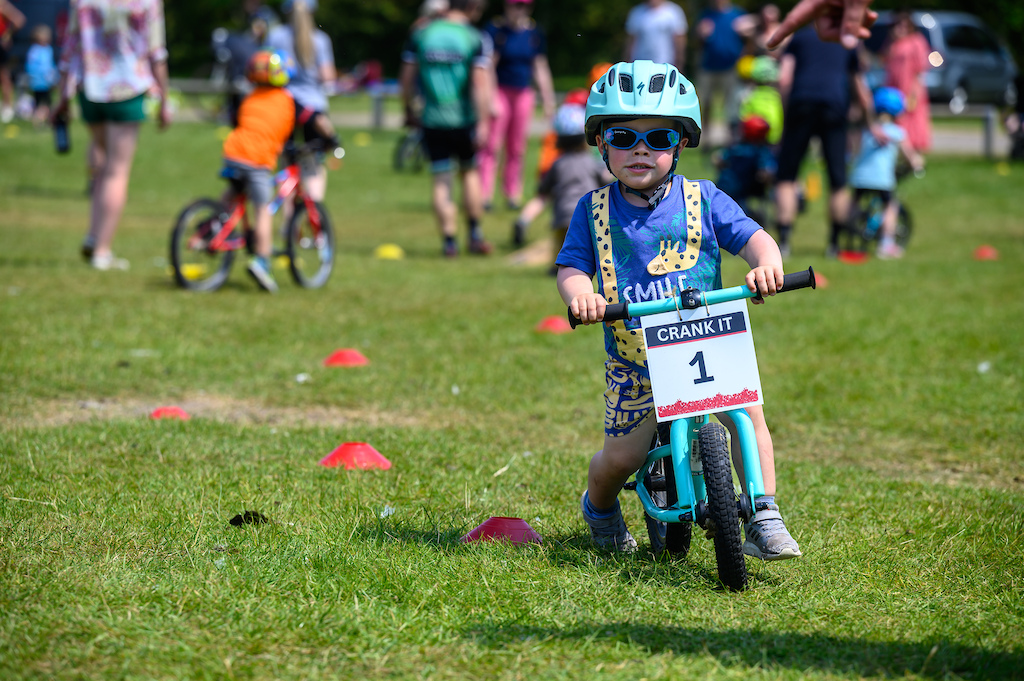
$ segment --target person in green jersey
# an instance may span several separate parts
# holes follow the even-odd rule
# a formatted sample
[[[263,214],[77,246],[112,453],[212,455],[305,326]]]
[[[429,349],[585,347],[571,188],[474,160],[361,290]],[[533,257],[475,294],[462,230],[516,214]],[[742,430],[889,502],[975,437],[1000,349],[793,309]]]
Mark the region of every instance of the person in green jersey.
[[[471,24],[483,9],[480,0],[451,0],[447,14],[414,32],[403,50],[400,79],[407,126],[422,126],[424,146],[427,152],[433,177],[432,202],[443,240],[443,252],[446,257],[456,257],[459,252],[456,236],[458,210],[453,198],[453,170],[457,164],[462,186],[463,202],[469,229],[468,251],[486,256],[493,248],[483,237],[479,222],[483,211],[480,178],[476,162],[477,149],[487,140],[488,111],[491,93],[491,42]],[[417,116],[413,111],[413,100],[418,87],[423,103],[422,113]]]

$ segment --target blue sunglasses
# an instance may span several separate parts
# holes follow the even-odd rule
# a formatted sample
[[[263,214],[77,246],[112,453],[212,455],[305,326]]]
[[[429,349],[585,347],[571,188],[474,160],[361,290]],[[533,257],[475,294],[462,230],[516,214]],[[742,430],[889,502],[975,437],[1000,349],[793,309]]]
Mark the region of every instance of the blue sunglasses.
[[[629,128],[621,127],[614,127],[606,129],[603,136],[605,142],[611,147],[622,150],[632,149],[641,139],[649,149],[657,151],[669,150],[679,144],[681,136],[677,131],[670,129],[654,129],[641,133]]]

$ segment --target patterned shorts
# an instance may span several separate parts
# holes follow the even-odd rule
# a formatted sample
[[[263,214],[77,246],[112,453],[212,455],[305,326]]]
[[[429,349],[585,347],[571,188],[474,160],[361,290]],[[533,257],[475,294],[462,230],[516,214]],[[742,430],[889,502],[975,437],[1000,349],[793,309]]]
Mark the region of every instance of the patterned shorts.
[[[643,420],[649,416],[653,409],[653,395],[649,376],[639,372],[615,358],[610,357],[606,362],[606,381],[607,387],[604,394],[606,406],[604,427],[606,436],[617,437],[628,434],[637,428]]]

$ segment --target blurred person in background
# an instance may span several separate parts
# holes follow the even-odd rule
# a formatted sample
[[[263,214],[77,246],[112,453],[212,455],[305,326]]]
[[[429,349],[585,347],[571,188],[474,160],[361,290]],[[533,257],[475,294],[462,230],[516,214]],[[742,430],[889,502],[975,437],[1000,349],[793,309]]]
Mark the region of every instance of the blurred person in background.
[[[480,0],[450,0],[449,9],[444,17],[431,22],[411,36],[403,50],[400,82],[407,127],[422,127],[424,147],[429,158],[432,177],[432,204],[442,239],[442,254],[448,258],[458,257],[458,208],[454,198],[454,168],[458,169],[469,235],[468,251],[483,256],[494,250],[483,237],[480,222],[482,215],[482,197],[476,155],[480,143],[487,138],[489,104],[492,100],[492,58],[489,40],[471,24],[481,11]],[[414,105],[417,93],[421,94],[423,104],[421,113]]]
[[[128,261],[113,254],[111,245],[127,200],[131,168],[136,150],[140,123],[145,119],[144,100],[148,92],[159,98],[158,123],[162,130],[170,121],[167,99],[168,80],[165,26],[162,0],[78,0],[72,3],[58,67],[60,73],[59,98],[51,119],[68,116],[70,100],[75,95],[90,133],[90,165],[95,172],[91,186],[90,227],[81,247],[81,254],[98,270],[129,269]]]
[[[626,61],[646,60],[673,65],[682,70],[685,64],[685,55],[688,25],[685,13],[681,7],[675,3],[664,0],[649,0],[632,8],[627,16],[625,28],[626,36],[624,51]]]
[[[302,107],[324,117],[311,117],[303,129],[303,141],[319,139],[317,131],[307,127],[314,119],[329,121],[328,87],[333,85],[337,78],[332,42],[327,34],[316,27],[313,16],[317,8],[317,0],[285,0],[282,9],[289,21],[272,28],[269,33],[266,47],[290,57],[294,64],[294,72],[287,87],[297,103]],[[327,175],[321,156],[318,162],[302,165],[301,170],[305,191],[314,201],[323,201],[326,191]],[[328,136],[335,136],[334,129],[325,131]]]
[[[0,122],[9,123],[14,117],[14,93],[9,64],[9,51],[12,45],[12,35],[25,24],[26,18],[9,0],[0,0],[0,94],[2,98],[0,105]]]
[[[499,168],[499,157],[504,149],[504,163],[501,169],[503,194],[509,208],[516,210],[520,208],[523,196],[523,164],[535,103],[534,82],[539,92],[545,118],[551,119],[556,111],[552,77],[546,54],[547,47],[545,34],[531,18],[532,0],[505,0],[504,14],[490,22],[484,29],[492,41],[497,88],[493,102],[489,136],[478,157],[485,210],[491,203]]]
[[[905,104],[903,112],[895,121],[906,133],[909,144],[918,153],[927,152],[931,143],[931,126],[929,97],[923,81],[923,74],[931,68],[928,58],[930,49],[927,39],[917,30],[908,11],[901,11],[896,15],[885,46],[882,53],[886,76],[886,85],[897,89],[903,94]]]

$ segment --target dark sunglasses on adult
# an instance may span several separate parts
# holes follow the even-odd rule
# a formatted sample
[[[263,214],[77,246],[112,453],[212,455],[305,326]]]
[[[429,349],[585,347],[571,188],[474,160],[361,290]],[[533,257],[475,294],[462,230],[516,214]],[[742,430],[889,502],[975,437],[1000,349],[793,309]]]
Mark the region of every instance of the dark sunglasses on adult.
[[[641,139],[650,150],[663,151],[675,147],[681,141],[681,136],[676,130],[663,128],[649,130],[643,133],[624,127],[613,127],[606,129],[603,136],[606,143],[611,147],[622,150],[632,149]]]

